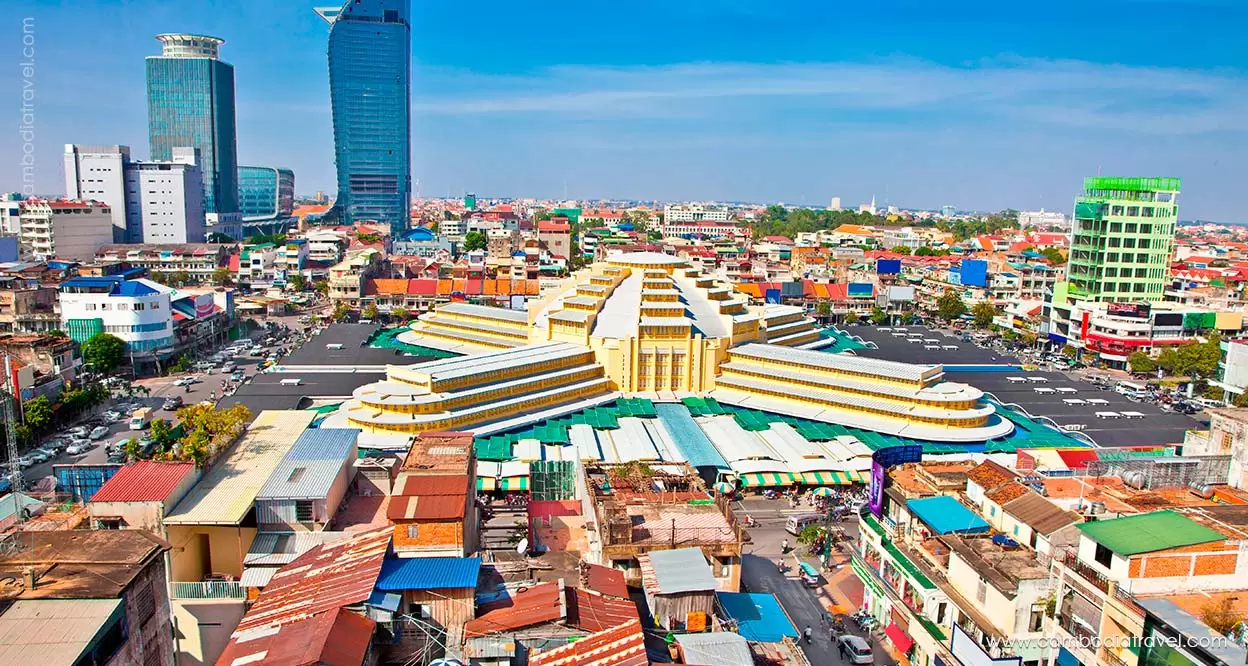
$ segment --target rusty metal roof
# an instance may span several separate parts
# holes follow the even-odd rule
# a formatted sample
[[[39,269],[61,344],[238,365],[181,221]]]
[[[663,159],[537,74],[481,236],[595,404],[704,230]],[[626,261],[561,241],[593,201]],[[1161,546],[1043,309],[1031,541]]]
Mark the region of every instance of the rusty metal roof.
[[[244,616],[231,639],[247,638],[249,632],[262,632],[324,612],[367,601],[375,586],[390,543],[392,528],[381,528],[356,535],[346,540],[316,546],[280,569],[260,594],[256,602]]]
[[[356,664],[363,663],[371,642],[376,623],[372,620],[344,609],[319,613],[314,616],[285,624],[271,631],[242,642],[233,637],[216,663],[227,665],[243,663],[265,666],[309,666],[315,664]]]
[[[469,476],[464,474],[437,474],[433,475],[414,475],[405,477],[402,481],[398,491],[393,495],[412,496],[456,495],[464,496],[468,494]]]
[[[530,666],[645,666],[649,663],[647,658],[644,637],[639,620],[632,620],[626,623],[601,632],[596,633],[567,645],[544,651],[531,653],[529,660]]]
[[[473,437],[472,433],[454,432],[420,433],[411,445],[402,465],[402,471],[423,474],[463,474],[469,470],[473,446]]]
[[[587,631],[595,632],[604,630],[640,618],[636,604],[627,597],[623,599],[604,596],[591,591],[568,588],[566,597],[568,602],[567,615],[568,624]]]
[[[518,590],[506,600],[481,606],[479,610],[486,609],[479,616],[465,624],[464,635],[468,638],[515,630],[548,622],[552,622],[564,619],[568,613],[563,580],[539,584]]]
[[[432,496],[400,496],[392,497],[387,508],[387,517],[393,521],[417,521],[464,520],[465,510],[467,500],[466,496],[446,495],[434,495]]]
[[[605,595],[629,599],[629,594],[625,579],[624,572],[610,567],[583,562],[581,576],[581,587]]]

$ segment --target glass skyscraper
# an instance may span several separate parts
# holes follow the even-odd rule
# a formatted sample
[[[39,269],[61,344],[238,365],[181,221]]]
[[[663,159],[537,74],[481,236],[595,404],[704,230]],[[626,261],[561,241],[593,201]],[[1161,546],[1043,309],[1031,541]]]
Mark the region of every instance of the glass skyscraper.
[[[350,0],[339,7],[315,9],[331,25],[328,47],[329,76],[339,194],[335,204],[342,221],[347,224],[368,220],[388,224],[396,236],[408,230],[411,183],[410,152],[410,0]]]
[[[260,166],[239,166],[239,206],[245,222],[290,217],[294,206],[294,175],[292,170]]]
[[[163,47],[162,55],[146,57],[146,73],[149,121],[150,158],[157,161],[171,161],[174,147],[191,147],[199,150],[204,184],[204,210],[209,213],[238,213],[238,171],[236,137],[234,72],[233,66],[218,59],[218,49],[225,41],[211,36],[184,34],[163,34],[156,37]]]

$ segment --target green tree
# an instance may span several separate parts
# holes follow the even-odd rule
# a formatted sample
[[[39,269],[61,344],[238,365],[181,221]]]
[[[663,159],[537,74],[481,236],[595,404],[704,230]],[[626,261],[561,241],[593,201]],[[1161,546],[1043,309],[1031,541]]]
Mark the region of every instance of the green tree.
[[[169,373],[174,374],[185,372],[191,369],[193,362],[191,358],[186,354],[182,354],[175,363],[171,364],[167,369]]]
[[[233,284],[232,273],[228,267],[222,266],[214,270],[211,277],[212,282],[217,285],[224,286],[230,286]]]
[[[124,443],[123,450],[129,460],[137,460],[141,457],[142,449],[138,439],[131,437]]]
[[[911,255],[911,248],[903,245],[899,245],[891,248],[891,252],[895,254],[906,255]]]
[[[487,239],[485,235],[479,232],[474,231],[466,234],[464,238],[463,249],[466,252],[485,249],[487,245]]]
[[[191,283],[192,278],[187,270],[180,269],[170,274],[168,286],[179,287],[184,287]]]
[[[207,242],[210,243],[233,243],[234,239],[230,236],[226,234],[218,232],[214,232],[208,235]]]
[[[108,333],[101,332],[96,334],[81,345],[81,349],[84,361],[98,371],[106,375],[110,374],[122,365],[125,359],[126,345],[121,339]]]
[[[1162,349],[1157,358],[1156,365],[1168,374],[1178,374],[1180,363],[1179,354],[1174,347],[1169,346]]]
[[[799,544],[808,545],[814,543],[822,535],[823,531],[821,528],[814,526],[807,526],[797,537],[797,541]]]
[[[251,412],[245,405],[239,404],[225,410],[219,410],[215,406],[199,404],[181,408],[177,414],[182,423],[186,433],[174,455],[180,459],[189,460],[202,467],[242,433],[251,419]]]
[[[296,274],[290,276],[287,282],[289,287],[296,292],[302,292],[306,290],[308,285],[307,279],[301,274],[296,273]]]
[[[1148,374],[1154,373],[1159,365],[1146,353],[1142,351],[1136,351],[1129,355],[1128,362],[1131,372],[1135,373]]]
[[[286,234],[257,234],[247,238],[247,243],[253,245],[263,244],[267,243],[275,245],[282,245],[287,242],[287,238]]]
[[[160,450],[164,450],[174,443],[173,430],[172,425],[165,419],[156,419],[151,422],[150,427],[149,434],[152,439]]]
[[[1058,266],[1063,264],[1066,262],[1066,258],[1063,254],[1060,249],[1053,247],[1047,247],[1039,251],[1054,266]]]
[[[405,322],[410,318],[411,314],[406,308],[400,307],[396,307],[391,309],[390,315],[391,319],[400,323]]]
[[[974,325],[978,328],[985,329],[992,324],[997,312],[995,307],[990,301],[980,301],[971,309],[971,313],[974,318]]]
[[[315,292],[320,295],[323,296],[327,295],[329,291],[329,285],[327,281],[323,280],[319,280],[314,283],[313,286]]]
[[[168,286],[170,283],[170,278],[168,273],[154,270],[149,272],[149,279],[160,284]]]
[[[816,314],[822,319],[826,321],[832,315],[832,307],[830,302],[826,301],[819,301],[815,307]]]
[[[375,320],[378,315],[378,309],[374,303],[370,303],[362,309],[361,317],[364,319]]]
[[[40,395],[24,403],[23,408],[23,413],[26,425],[33,431],[37,432],[42,430],[51,424],[53,416],[52,404],[45,395]]]
[[[887,322],[888,316],[884,309],[878,306],[875,306],[870,313],[868,319],[873,324],[877,325]]]
[[[961,296],[954,289],[946,289],[937,301],[937,315],[942,319],[948,322],[957,319],[966,313],[967,309],[966,305]]]
[[[331,317],[332,321],[339,322],[344,321],[350,313],[350,309],[344,302],[340,301],[335,304]]]
[[[46,335],[53,337],[60,338],[68,338],[68,336],[63,330],[57,329],[52,329],[54,330],[47,331]]]
[[[859,317],[857,313],[853,311],[851,311],[846,314],[844,322],[849,325],[858,323]]]

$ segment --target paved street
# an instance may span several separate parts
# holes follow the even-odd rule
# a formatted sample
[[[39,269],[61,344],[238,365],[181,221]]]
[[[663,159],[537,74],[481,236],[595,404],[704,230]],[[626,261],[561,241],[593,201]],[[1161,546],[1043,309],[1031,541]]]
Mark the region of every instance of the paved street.
[[[861,602],[861,583],[848,571],[847,556],[842,558],[846,563],[825,574],[821,582],[826,583],[818,588],[806,588],[797,576],[799,553],[805,553],[807,547],[796,545],[796,538],[784,530],[788,516],[812,512],[808,506],[790,509],[787,501],[749,498],[738,502],[738,517],[749,514],[758,524],[747,530],[752,541],[744,546],[742,578],[743,591],[773,593],[800,633],[807,626],[812,627],[813,641],[809,646],[803,645],[807,657],[813,666],[842,666],[847,663],[839,656],[826,628],[820,625],[824,611],[853,613]],[[893,666],[896,662],[876,639],[868,638],[873,646],[876,666]],[[848,539],[855,541],[857,537],[857,521],[836,524],[843,528]],[[793,549],[786,557],[781,555],[781,544],[786,538]],[[783,557],[788,571],[783,574],[777,569],[777,562]],[[806,556],[802,560],[819,567],[818,557]],[[851,623],[848,630],[863,636]]]

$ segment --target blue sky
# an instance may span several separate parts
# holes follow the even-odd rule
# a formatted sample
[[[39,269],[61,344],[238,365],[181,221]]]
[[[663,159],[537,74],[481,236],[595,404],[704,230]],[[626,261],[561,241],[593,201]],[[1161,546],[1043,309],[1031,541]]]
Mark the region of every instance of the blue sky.
[[[1248,51],[1248,4],[1239,0],[1050,0],[1044,3],[908,0],[824,1],[532,2],[413,0],[413,171],[423,195],[563,196],[578,198],[724,199],[825,205],[835,195],[848,206],[869,199],[916,207],[1069,209],[1085,174],[1183,177],[1182,217],[1248,222],[1239,194],[1248,170]],[[0,44],[0,87],[14,91],[0,127],[19,126],[21,14],[34,17],[36,186],[44,194],[64,191],[60,153],[64,143],[124,143],[140,158],[147,155],[143,57],[158,53],[157,32],[202,32],[226,39],[221,56],[236,67],[240,159],[245,163],[290,166],[300,193],[333,189],[334,171],[325,54],[327,27],[308,6],[292,0],[82,0],[57,2],[36,0],[11,13]],[[21,135],[10,129],[0,136],[0,191],[20,189]]]

